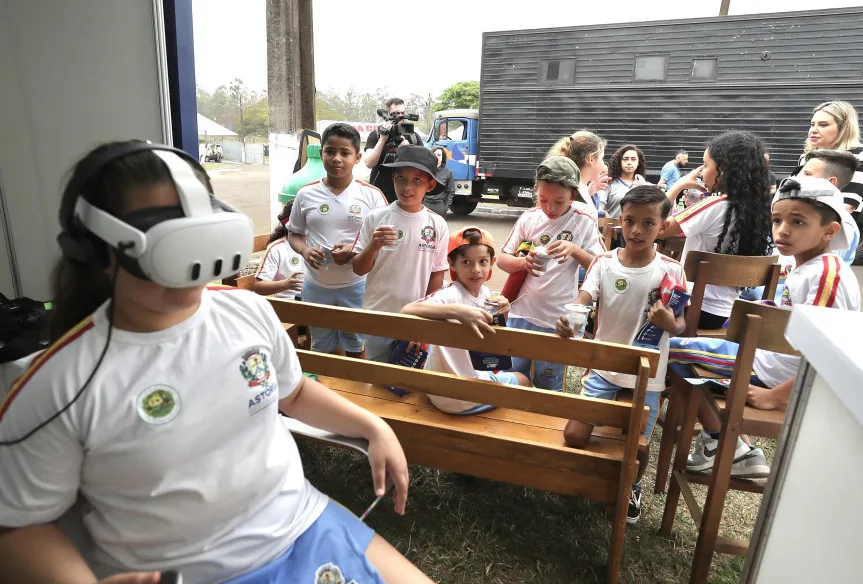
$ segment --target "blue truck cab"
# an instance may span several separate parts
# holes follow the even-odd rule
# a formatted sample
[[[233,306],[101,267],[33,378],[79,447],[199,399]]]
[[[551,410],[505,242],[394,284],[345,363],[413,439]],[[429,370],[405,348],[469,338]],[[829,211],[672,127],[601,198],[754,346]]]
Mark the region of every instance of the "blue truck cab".
[[[452,212],[459,215],[467,215],[475,209],[481,198],[479,192],[474,193],[476,177],[476,163],[478,151],[478,130],[479,112],[475,109],[456,109],[436,112],[433,126],[426,147],[430,148],[440,146],[447,150],[448,158],[446,165],[453,173],[455,181],[455,195],[451,208]]]

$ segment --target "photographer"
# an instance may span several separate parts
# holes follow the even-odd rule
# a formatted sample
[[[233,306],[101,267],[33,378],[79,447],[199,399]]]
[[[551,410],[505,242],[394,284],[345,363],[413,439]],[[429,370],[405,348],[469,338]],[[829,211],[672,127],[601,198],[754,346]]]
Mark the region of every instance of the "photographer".
[[[386,101],[386,111],[378,109],[378,114],[385,118],[379,129],[372,132],[367,139],[363,160],[367,167],[372,169],[370,179],[371,183],[382,191],[389,204],[396,200],[396,195],[392,180],[392,169],[382,165],[395,161],[396,150],[403,145],[418,145],[422,144],[421,138],[415,133],[413,124],[406,120],[416,120],[417,116],[405,113],[406,109],[404,101],[396,96]]]

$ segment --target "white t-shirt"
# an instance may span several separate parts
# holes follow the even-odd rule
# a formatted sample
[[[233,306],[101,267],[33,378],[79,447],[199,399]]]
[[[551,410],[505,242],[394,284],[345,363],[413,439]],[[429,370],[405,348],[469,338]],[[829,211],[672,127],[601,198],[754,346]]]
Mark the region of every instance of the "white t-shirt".
[[[682,264],[657,252],[651,264],[640,268],[629,268],[620,263],[617,249],[598,256],[587,271],[581,290],[589,293],[592,299],[598,302],[596,340],[627,345],[631,345],[639,329],[647,319],[648,310],[661,296],[661,284],[666,273],[685,286],[686,279]],[[665,389],[665,379],[669,347],[669,335],[667,330],[662,336],[658,349],[661,356],[656,376],[649,379],[647,391],[661,391]],[[594,370],[598,375],[619,387],[633,389],[636,383],[636,376],[615,372]]]
[[[468,350],[434,345],[430,345],[428,357],[425,366],[426,370],[446,373],[490,381],[489,372],[475,370],[472,365]],[[489,290],[484,284],[478,296],[474,298],[460,283],[456,282],[433,293],[421,301],[430,304],[451,305],[458,304],[485,309],[485,300],[491,295]],[[479,404],[471,402],[439,396],[429,395],[430,401],[440,410],[450,413],[459,413],[474,407]],[[464,334],[475,334],[466,328]]]
[[[277,281],[286,279],[296,272],[306,272],[303,256],[295,252],[287,242],[287,236],[271,243],[268,247],[255,275],[258,280]],[[299,294],[290,290],[286,290],[273,295],[278,298],[293,299]]]
[[[114,329],[108,351],[85,391],[69,410],[21,444],[0,448],[0,526],[17,527],[53,521],[73,505],[79,493],[87,500],[82,519],[96,547],[84,557],[99,575],[122,571],[178,569],[189,583],[224,581],[268,562],[282,554],[319,516],[329,500],[306,481],[294,440],[279,418],[277,400],[289,396],[303,379],[296,353],[267,300],[247,290],[205,290],[198,311],[184,322],[160,332],[138,333]],[[90,376],[103,349],[108,329],[104,305],[38,358],[13,389],[0,414],[0,440],[19,438],[68,404]]]
[[[355,241],[364,217],[372,210],[388,205],[380,190],[371,185],[355,180],[340,195],[335,195],[319,180],[302,187],[297,194],[292,210],[288,227],[290,232],[308,236],[308,246],[319,248],[324,245],[332,246],[339,242],[350,246]],[[311,283],[320,287],[333,289],[347,287],[365,280],[365,276],[357,276],[349,263],[339,266],[332,261],[326,270],[309,269],[305,276]]]
[[[514,253],[521,242],[530,241],[536,246],[547,246],[558,240],[571,241],[589,253],[596,255],[605,251],[595,220],[586,213],[574,202],[567,212],[551,221],[538,207],[522,213],[502,247],[504,253]],[[553,328],[556,321],[563,313],[563,306],[577,296],[579,263],[573,258],[562,264],[551,258],[546,265],[545,273],[538,277],[527,275],[518,296],[526,295],[511,309],[510,318],[522,318],[538,326]]]
[[[822,306],[854,311],[860,311],[860,292],[857,279],[850,266],[831,252],[816,257],[801,265],[794,268],[787,277],[782,295],[782,305],[789,307],[800,305]],[[798,373],[799,357],[780,354],[757,349],[753,369],[760,380],[771,388],[794,377]]]
[[[589,192],[589,186],[583,183],[579,183],[578,191],[584,200],[584,202],[575,201],[575,206],[580,210],[586,213],[595,221],[598,219],[598,211]]]
[[[371,212],[365,217],[354,248],[354,253],[360,253],[367,247],[375,229],[382,225],[397,225],[400,239],[393,250],[382,248],[378,253],[367,280],[362,307],[367,310],[399,313],[404,306],[426,296],[431,273],[448,270],[447,253],[449,234],[446,222],[441,216],[423,207],[419,212],[409,213],[400,208],[397,201],[389,205]]]
[[[681,263],[685,264],[686,257],[689,251],[699,251],[714,252],[717,243],[723,227],[726,210],[728,209],[727,196],[722,195],[708,197],[675,215],[674,218],[680,226],[686,238],[681,256]],[[739,290],[733,287],[708,285],[705,289],[702,305],[702,310],[715,315],[728,317],[731,313],[733,303],[739,294]],[[727,235],[722,246],[727,249],[730,239]],[[729,231],[734,222],[732,215]]]

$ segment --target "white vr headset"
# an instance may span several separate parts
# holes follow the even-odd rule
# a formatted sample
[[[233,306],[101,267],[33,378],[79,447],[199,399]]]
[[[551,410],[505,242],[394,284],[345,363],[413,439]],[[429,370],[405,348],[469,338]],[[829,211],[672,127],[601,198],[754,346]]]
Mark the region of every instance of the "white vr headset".
[[[168,288],[183,288],[195,286],[234,275],[246,265],[252,252],[254,232],[253,225],[250,219],[212,196],[198,178],[191,164],[169,148],[154,145],[141,149],[151,151],[167,165],[181,202],[180,207],[153,207],[134,212],[120,219],[94,206],[79,195],[74,204],[74,216],[87,230],[116,250],[120,265],[138,277],[149,280]],[[64,253],[68,254],[61,238]]]

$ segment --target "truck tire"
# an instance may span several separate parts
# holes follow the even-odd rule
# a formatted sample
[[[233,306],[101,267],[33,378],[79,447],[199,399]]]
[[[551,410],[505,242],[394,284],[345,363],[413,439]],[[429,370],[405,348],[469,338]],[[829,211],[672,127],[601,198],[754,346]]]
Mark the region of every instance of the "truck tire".
[[[462,199],[455,199],[450,206],[450,209],[454,215],[461,216],[467,216],[475,210],[479,202]]]

